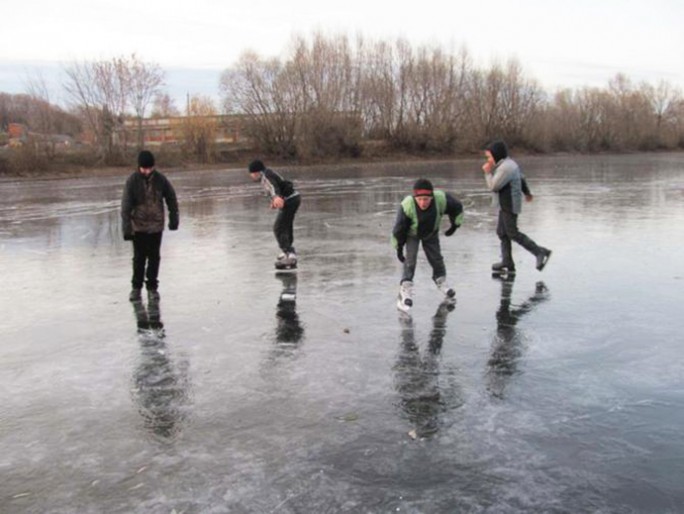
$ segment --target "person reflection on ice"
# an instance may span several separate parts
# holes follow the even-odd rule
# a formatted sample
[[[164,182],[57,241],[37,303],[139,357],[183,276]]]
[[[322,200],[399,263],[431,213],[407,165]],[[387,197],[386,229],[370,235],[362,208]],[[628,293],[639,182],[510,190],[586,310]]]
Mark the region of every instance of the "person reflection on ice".
[[[304,334],[304,330],[296,311],[297,278],[297,274],[293,272],[279,272],[275,275],[282,283],[283,287],[277,304],[276,313],[276,326],[275,333],[278,352],[282,354],[288,353],[297,348],[302,339]]]
[[[150,297],[147,307],[139,300],[132,302],[136,318],[140,348],[140,360],[134,372],[134,386],[133,393],[145,426],[154,437],[169,441],[177,435],[183,417],[182,408],[187,396],[184,374],[178,373],[168,356],[163,324],[161,320],[159,297]]]
[[[439,382],[439,360],[446,329],[447,315],[456,308],[452,301],[444,301],[439,306],[432,320],[432,327],[427,348],[423,357],[415,340],[414,320],[408,315],[400,315],[401,333],[401,345],[397,361],[394,367],[395,379],[395,387],[400,397],[400,405],[414,429],[408,433],[413,438],[429,438],[439,430],[440,417],[446,408],[446,401],[442,393]]]
[[[487,389],[494,398],[504,398],[504,391],[512,376],[518,373],[518,364],[522,354],[524,345],[523,336],[516,326],[518,322],[524,315],[529,313],[540,303],[548,299],[548,289],[542,281],[536,283],[534,294],[521,304],[516,306],[511,303],[511,299],[515,275],[506,275],[495,278],[501,282],[501,289],[500,304],[496,314],[497,327],[492,346],[491,354],[487,364]]]

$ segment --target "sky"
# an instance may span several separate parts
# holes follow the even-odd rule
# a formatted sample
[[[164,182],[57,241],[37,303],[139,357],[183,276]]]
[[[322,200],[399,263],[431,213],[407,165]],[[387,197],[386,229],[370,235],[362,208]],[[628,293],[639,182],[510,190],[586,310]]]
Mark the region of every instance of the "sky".
[[[250,49],[263,57],[286,57],[293,36],[311,36],[314,32],[387,41],[404,38],[416,46],[437,46],[455,53],[465,47],[478,67],[517,58],[528,78],[535,79],[550,92],[562,87],[605,87],[617,73],[623,73],[635,83],[646,81],[655,85],[662,80],[684,90],[684,1],[680,0],[487,0],[424,0],[407,2],[362,0],[196,0],[181,2],[170,0],[0,0],[3,43],[0,47],[0,92],[25,93],[29,82],[40,77],[50,87],[52,102],[63,104],[64,68],[76,62],[103,60],[135,53],[142,61],[159,64],[166,73],[167,90],[181,108],[186,95],[203,94],[219,100],[218,84],[221,72],[236,63],[242,53]]]

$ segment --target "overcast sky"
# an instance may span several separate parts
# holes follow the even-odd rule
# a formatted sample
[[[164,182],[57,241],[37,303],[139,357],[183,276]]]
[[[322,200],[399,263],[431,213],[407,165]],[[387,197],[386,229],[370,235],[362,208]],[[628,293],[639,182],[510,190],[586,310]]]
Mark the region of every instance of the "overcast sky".
[[[39,71],[58,96],[61,92],[61,70],[74,61],[97,60],[136,53],[142,60],[159,64],[167,73],[168,91],[176,98],[198,93],[218,97],[219,73],[234,63],[243,51],[250,49],[265,57],[285,55],[293,35],[310,36],[315,30],[331,35],[362,35],[368,39],[392,41],[401,36],[416,45],[436,45],[455,52],[465,46],[479,67],[517,57],[526,73],[552,92],[556,87],[603,86],[620,71],[637,83],[644,80],[655,84],[662,79],[684,90],[684,0],[487,0],[421,0],[408,2],[361,0],[201,0],[178,2],[170,0],[2,0],[2,44],[0,48],[0,92],[25,93],[27,80]]]

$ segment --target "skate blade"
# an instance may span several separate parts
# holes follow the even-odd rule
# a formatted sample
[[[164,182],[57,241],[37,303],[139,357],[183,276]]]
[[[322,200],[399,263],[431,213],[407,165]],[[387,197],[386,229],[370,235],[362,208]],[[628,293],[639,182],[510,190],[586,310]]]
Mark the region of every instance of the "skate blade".
[[[491,273],[492,278],[494,278],[515,277],[516,273],[515,271],[502,270],[500,271],[492,271],[492,275]]]

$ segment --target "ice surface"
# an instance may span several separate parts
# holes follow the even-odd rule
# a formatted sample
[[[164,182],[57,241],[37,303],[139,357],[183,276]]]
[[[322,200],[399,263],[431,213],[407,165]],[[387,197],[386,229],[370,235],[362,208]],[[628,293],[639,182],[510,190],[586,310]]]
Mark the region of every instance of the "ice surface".
[[[496,218],[476,160],[281,169],[301,189],[303,200],[294,228],[300,270],[284,277],[273,272],[273,261],[278,252],[271,230],[274,214],[243,170],[168,172],[181,201],[181,229],[163,234],[159,302],[129,303],[131,247],[121,237],[118,210],[124,177],[0,182],[0,268],[3,274],[0,304],[0,512],[197,512],[676,512],[684,503],[684,408],[684,370],[680,316],[684,297],[684,157],[675,153],[618,157],[520,157],[536,199],[524,205],[520,229],[555,253],[542,274],[534,269],[534,258],[517,245],[514,250],[518,274],[514,280],[492,279],[489,265],[497,260]],[[466,205],[466,223],[452,238],[441,238],[450,282],[457,292],[456,307],[443,305],[423,255],[419,258],[411,319],[395,309],[400,269],[388,241],[396,207],[419,175],[456,194]]]

